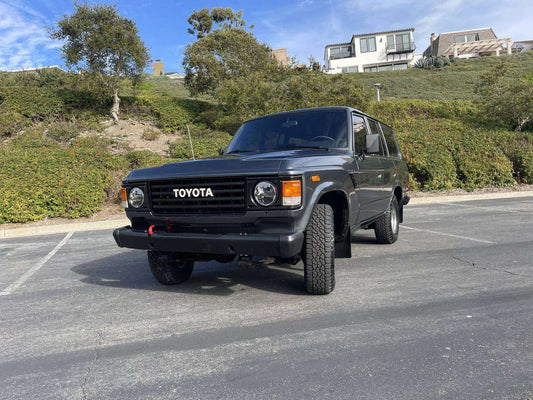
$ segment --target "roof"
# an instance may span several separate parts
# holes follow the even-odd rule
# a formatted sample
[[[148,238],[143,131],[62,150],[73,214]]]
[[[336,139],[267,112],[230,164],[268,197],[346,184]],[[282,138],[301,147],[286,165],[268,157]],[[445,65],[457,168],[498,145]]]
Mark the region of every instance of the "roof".
[[[408,28],[400,29],[388,31],[375,32],[371,33],[355,34],[351,37],[353,38],[357,37],[372,36],[387,34],[392,33],[396,33],[408,31],[414,31],[415,29],[414,27],[410,27]]]
[[[330,44],[325,46],[327,49],[327,47],[340,46],[344,46],[342,45],[346,46],[351,45],[351,42],[346,42],[348,43],[342,43]]]
[[[353,111],[368,117],[370,116],[363,112],[359,110],[350,107],[344,106],[328,106],[324,107],[318,107],[302,109],[291,110],[275,113],[264,115],[258,116],[250,119],[245,122],[261,119],[268,117],[277,116],[288,114],[292,114],[302,112],[317,111],[328,110]]]
[[[409,28],[394,30],[369,33],[355,34],[352,35],[352,40],[354,39],[353,38],[369,36],[373,36],[386,34],[404,32],[409,31],[413,31],[416,29],[413,27],[409,27]],[[351,41],[346,43],[341,43],[329,44],[325,46],[326,48],[336,46],[340,46],[344,45],[346,46],[351,45]]]
[[[486,27],[484,28],[471,29],[455,31],[445,32],[443,32],[439,35],[453,34],[462,33],[466,33],[474,31],[491,30],[493,29],[490,27]]]
[[[434,39],[433,44],[433,50],[431,45],[427,47],[423,54],[425,57],[432,56],[436,56],[445,55],[444,52],[452,46],[455,42],[455,37],[459,34],[478,34],[480,40],[497,39],[497,37],[491,27],[485,28],[464,30],[449,32],[445,32],[440,34]]]

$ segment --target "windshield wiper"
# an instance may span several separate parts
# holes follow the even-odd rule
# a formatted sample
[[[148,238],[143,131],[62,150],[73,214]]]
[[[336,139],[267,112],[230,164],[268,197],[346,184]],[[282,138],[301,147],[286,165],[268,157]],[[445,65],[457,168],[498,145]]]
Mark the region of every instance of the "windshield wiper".
[[[240,153],[254,152],[257,150],[243,149],[241,150],[233,150],[229,152],[228,152],[225,154]]]
[[[302,149],[319,149],[329,151],[329,148],[327,147],[320,146],[300,145],[286,145],[288,146],[283,146],[272,149],[274,151],[278,150],[297,149],[301,148]]]

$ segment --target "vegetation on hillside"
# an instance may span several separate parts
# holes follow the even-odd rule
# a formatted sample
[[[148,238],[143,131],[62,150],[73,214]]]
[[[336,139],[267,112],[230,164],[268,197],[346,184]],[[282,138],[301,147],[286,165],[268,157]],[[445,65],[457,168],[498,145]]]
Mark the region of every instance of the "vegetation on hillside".
[[[533,74],[533,51],[510,56],[490,57],[484,57],[473,59],[457,59],[449,66],[427,70],[416,68],[400,71],[375,72],[355,74],[358,78],[358,82],[367,90],[373,90],[374,83],[381,83],[381,90],[382,98],[389,99],[414,99],[447,101],[452,100],[477,100],[480,96],[476,91],[481,75],[492,68],[497,67],[504,58],[508,64],[507,75],[510,79],[524,77],[528,74]]]

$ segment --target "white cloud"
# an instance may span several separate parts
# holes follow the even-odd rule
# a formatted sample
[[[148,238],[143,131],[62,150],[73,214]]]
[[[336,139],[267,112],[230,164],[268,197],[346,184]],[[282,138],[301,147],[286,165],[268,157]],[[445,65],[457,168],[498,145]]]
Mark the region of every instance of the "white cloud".
[[[48,58],[48,52],[60,46],[57,42],[50,40],[46,31],[45,26],[48,22],[42,14],[35,10],[20,3],[13,3],[7,4],[0,1],[0,70],[5,70],[34,67],[45,64]]]

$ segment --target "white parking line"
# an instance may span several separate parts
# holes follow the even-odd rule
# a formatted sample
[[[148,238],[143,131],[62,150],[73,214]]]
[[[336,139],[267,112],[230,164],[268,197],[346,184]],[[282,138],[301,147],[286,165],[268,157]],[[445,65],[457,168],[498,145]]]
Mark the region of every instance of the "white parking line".
[[[15,282],[9,286],[1,292],[0,291],[0,296],[7,295],[11,294],[18,288],[22,285],[35,273],[52,257],[53,257],[60,248],[70,239],[74,232],[69,232],[61,241],[61,242],[57,244],[55,248],[49,252],[46,256],[42,258],[31,268],[25,273]]]
[[[495,243],[489,241],[458,235],[451,234],[435,231],[416,228],[410,227],[403,225],[402,224],[402,228],[410,230],[419,231],[429,233],[446,236],[468,240],[481,243],[489,244],[493,244]]]

